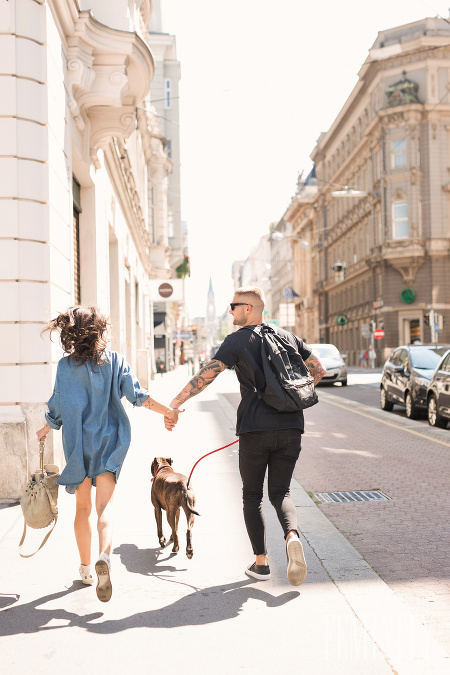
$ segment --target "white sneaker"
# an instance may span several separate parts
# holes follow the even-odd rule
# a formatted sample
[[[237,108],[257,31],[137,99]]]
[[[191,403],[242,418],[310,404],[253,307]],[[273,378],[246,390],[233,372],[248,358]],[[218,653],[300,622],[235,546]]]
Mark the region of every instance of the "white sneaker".
[[[92,575],[91,564],[87,565],[84,565],[80,564],[79,571],[82,582],[87,585],[91,585],[94,583],[94,579]]]
[[[96,590],[98,599],[103,602],[107,602],[111,599],[112,593],[112,585],[110,576],[111,566],[109,556],[105,553],[101,553],[98,560],[95,564],[95,568],[98,578]]]
[[[288,560],[287,575],[289,581],[291,585],[297,586],[303,583],[307,575],[307,567],[301,542],[297,536],[294,535],[289,537],[286,546],[287,556]]]

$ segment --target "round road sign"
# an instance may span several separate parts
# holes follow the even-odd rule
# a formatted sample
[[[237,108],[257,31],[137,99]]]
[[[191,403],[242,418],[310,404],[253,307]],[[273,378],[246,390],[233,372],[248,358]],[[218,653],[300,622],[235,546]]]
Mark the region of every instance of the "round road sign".
[[[374,335],[375,339],[382,339],[384,336],[384,330],[380,328],[379,328],[374,331]]]
[[[158,292],[160,296],[164,298],[168,298],[172,295],[174,290],[172,285],[169,283],[162,283],[158,288]]]

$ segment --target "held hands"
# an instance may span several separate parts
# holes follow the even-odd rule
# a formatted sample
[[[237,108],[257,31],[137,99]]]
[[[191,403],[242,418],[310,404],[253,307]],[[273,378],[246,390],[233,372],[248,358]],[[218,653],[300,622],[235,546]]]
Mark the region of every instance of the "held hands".
[[[170,408],[166,412],[164,416],[164,421],[166,430],[170,431],[174,428],[178,421],[179,412],[180,413],[184,412],[184,410]]]

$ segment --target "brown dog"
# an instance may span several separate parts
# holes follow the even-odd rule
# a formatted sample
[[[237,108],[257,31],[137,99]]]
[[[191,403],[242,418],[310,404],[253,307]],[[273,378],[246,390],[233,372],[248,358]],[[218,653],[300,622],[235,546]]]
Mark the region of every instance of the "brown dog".
[[[177,532],[181,506],[184,510],[187,520],[187,543],[186,554],[189,559],[193,557],[192,538],[192,529],[194,522],[194,515],[200,515],[195,509],[195,496],[192,487],[188,486],[188,479],[185,475],[172,471],[172,458],[155,457],[152,463],[151,470],[153,477],[151,493],[151,500],[155,510],[155,517],[157,525],[157,532],[160,545],[164,547],[167,543],[162,530],[162,509],[166,511],[167,519],[172,531],[171,538],[173,542],[172,552],[179,552],[179,542]]]

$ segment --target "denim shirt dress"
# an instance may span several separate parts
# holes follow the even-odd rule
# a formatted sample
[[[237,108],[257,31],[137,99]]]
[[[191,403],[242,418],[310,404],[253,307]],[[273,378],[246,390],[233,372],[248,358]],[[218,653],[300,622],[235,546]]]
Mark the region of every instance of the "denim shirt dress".
[[[54,390],[48,402],[48,411],[45,416],[47,422],[52,429],[58,430],[62,427],[62,438],[66,465],[58,481],[59,485],[64,485],[69,493],[74,493],[77,487],[87,477],[92,478],[94,486],[96,476],[109,472],[114,474],[117,480],[131,441],[131,426],[126,412],[121,401],[124,396],[135,406],[141,406],[148,396],[148,391],[140,386],[129,365],[123,357],[116,352],[107,352],[107,361],[101,365],[91,362],[81,365],[79,361],[64,356],[58,364]]]

